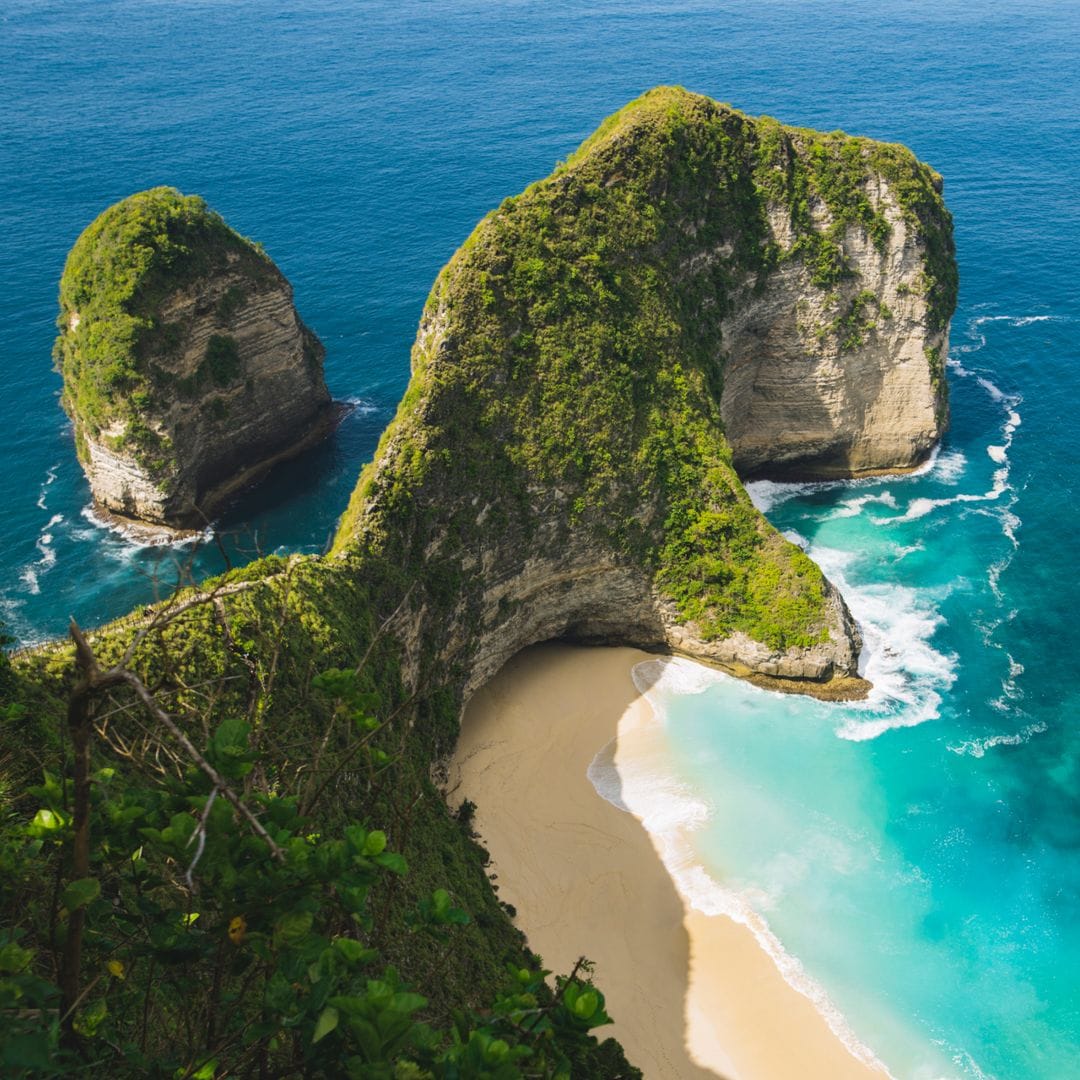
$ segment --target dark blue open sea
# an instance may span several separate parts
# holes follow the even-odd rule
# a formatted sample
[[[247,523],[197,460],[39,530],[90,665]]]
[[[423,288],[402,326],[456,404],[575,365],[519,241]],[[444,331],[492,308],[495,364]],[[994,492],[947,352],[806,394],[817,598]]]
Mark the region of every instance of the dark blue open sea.
[[[953,427],[932,467],[916,477],[824,486],[754,485],[755,499],[827,567],[864,625],[875,697],[855,708],[780,697],[692,670],[652,691],[668,734],[669,752],[628,779],[663,796],[696,853],[698,874],[680,884],[693,903],[748,920],[794,982],[816,999],[843,1037],[902,1077],[1080,1078],[1080,398],[1080,4],[1075,1],[848,0],[503,2],[278,0],[0,0],[0,433],[0,616],[24,643],[63,633],[69,613],[90,625],[120,614],[184,574],[220,570],[219,552],[137,547],[93,524],[50,358],[58,279],[67,250],[92,217],[124,195],[159,183],[202,194],[236,228],[261,242],[294,284],[299,311],[325,342],[331,392],[358,405],[332,443],[281,469],[223,522],[235,560],[259,551],[321,550],[408,379],[408,353],[422,304],[437,271],[489,207],[545,174],[608,114],[655,83],[679,83],[753,113],[905,143],[945,175],[963,282],[952,338]]]

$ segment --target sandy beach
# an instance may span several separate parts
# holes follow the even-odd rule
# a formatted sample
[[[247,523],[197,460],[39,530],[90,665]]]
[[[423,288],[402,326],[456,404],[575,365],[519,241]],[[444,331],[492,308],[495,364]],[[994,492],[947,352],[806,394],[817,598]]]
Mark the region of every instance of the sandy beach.
[[[640,821],[598,796],[586,774],[593,757],[618,736],[624,741],[647,729],[653,713],[632,682],[631,668],[649,655],[627,648],[587,648],[550,644],[521,652],[470,701],[450,773],[448,801],[454,806],[466,797],[477,804],[476,827],[491,854],[501,898],[517,909],[517,922],[549,969],[567,973],[581,954],[589,956],[615,1024],[596,1033],[615,1035],[648,1080],[722,1078],[733,1080],[843,1080],[884,1076],[853,1057],[807,998],[787,984],[750,929],[728,918],[687,910]]]

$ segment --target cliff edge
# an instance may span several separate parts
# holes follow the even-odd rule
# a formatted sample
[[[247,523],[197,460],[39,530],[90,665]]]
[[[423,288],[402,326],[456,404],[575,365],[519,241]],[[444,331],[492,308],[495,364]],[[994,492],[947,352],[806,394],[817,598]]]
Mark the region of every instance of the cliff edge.
[[[331,429],[334,411],[322,375],[323,346],[296,314],[290,284],[260,248],[237,234],[200,199],[163,187],[136,194],[107,209],[83,232],[69,254],[61,281],[56,360],[64,379],[63,405],[73,421],[77,451],[99,508],[127,519],[175,530],[201,528],[232,492],[258,477],[269,465],[308,446]]]
[[[564,165],[487,216],[441,273],[427,302],[413,351],[413,380],[342,522],[335,551],[404,567],[415,584],[403,616],[407,654],[466,660],[465,693],[479,686],[519,648],[561,636],[675,650],[773,686],[835,697],[861,697],[868,685],[856,675],[861,639],[842,598],[805,554],[778,534],[750,503],[737,472],[841,475],[914,466],[926,456],[948,420],[942,362],[956,289],[950,219],[940,197],[941,179],[903,147],[782,127],[674,87],[649,92],[606,121]],[[427,624],[439,608],[446,610],[433,633]]]

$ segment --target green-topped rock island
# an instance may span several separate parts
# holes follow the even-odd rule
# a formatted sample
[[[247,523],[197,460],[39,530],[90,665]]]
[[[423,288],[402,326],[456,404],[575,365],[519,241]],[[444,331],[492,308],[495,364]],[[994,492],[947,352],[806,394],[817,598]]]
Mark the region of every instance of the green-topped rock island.
[[[202,529],[235,491],[259,477],[276,461],[293,456],[328,433],[336,416],[322,375],[323,346],[301,320],[292,302],[292,287],[260,247],[236,233],[200,198],[161,187],[130,196],[105,211],[85,230],[69,254],[61,281],[56,360],[64,378],[63,404],[74,425],[76,447],[98,508],[141,534]]]

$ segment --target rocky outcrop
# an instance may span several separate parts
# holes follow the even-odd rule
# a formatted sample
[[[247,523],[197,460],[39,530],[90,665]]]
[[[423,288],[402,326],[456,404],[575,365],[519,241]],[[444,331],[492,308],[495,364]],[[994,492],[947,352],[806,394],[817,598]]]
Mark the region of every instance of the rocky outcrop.
[[[156,188],[111,207],[85,231],[69,257],[61,290],[61,315],[57,354],[65,380],[64,402],[75,427],[76,444],[98,508],[144,524],[182,530],[203,527],[231,494],[260,476],[274,462],[298,452],[330,431],[335,414],[322,376],[323,347],[297,315],[289,283],[260,249],[237,235],[199,199]]]
[[[869,203],[889,225],[887,238],[879,249],[860,226],[841,226],[839,244],[849,272],[828,291],[815,287],[807,264],[789,257],[798,242],[786,206],[769,207],[770,232],[782,257],[764,292],[746,287],[721,327],[725,350],[722,416],[737,468],[742,476],[821,478],[903,470],[921,463],[942,435],[949,414],[942,365],[948,350],[948,328],[935,324],[926,294],[923,244],[913,223],[905,216],[888,182],[879,176],[866,186]],[[823,203],[819,208],[819,228],[828,229],[838,224]]]
[[[341,524],[334,550],[362,575],[402,577],[395,627],[403,649],[405,682],[418,692],[436,671],[458,671],[467,696],[522,647],[557,636],[680,652],[773,687],[833,697],[859,697],[868,690],[857,671],[861,637],[841,596],[807,557],[778,534],[752,506],[735,471],[832,475],[911,467],[929,451],[948,418],[941,363],[956,284],[949,216],[940,199],[940,178],[902,147],[793,129],[742,114],[676,88],[660,88],[613,116],[557,171],[488,215],[442,273],[425,308],[413,353],[413,381]]]
[[[771,648],[741,632],[716,639],[705,639],[698,628],[681,620],[679,610],[654,586],[651,575],[641,567],[621,563],[607,547],[564,537],[545,549],[543,525],[530,544],[490,553],[480,569],[486,583],[479,622],[472,625],[473,640],[448,634],[442,645],[444,663],[459,655],[469,655],[466,697],[485,684],[513,655],[529,645],[558,638],[591,644],[622,644],[688,656],[767,687],[831,698],[860,698],[870,687],[857,674],[861,637],[839,592],[826,581],[827,600],[821,623],[827,629],[822,641],[812,645]],[[418,626],[410,655],[419,658],[422,627]]]

